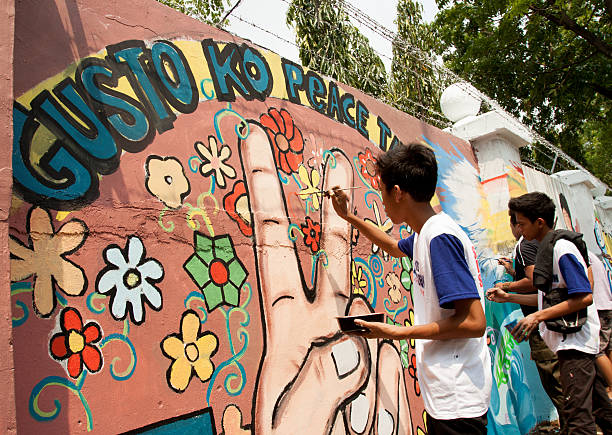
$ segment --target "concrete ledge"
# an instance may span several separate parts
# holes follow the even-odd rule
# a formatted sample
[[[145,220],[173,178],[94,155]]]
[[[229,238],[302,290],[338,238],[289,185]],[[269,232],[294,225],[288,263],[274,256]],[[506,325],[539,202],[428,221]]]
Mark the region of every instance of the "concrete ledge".
[[[465,118],[446,130],[450,133],[472,142],[484,140],[496,136],[501,136],[518,149],[532,142],[531,138],[527,129],[521,125],[505,117],[497,111],[492,111],[481,115]]]

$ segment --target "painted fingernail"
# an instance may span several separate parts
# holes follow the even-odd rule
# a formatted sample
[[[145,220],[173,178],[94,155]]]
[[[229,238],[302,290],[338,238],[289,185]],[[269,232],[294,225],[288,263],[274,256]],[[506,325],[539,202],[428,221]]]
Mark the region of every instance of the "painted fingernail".
[[[367,423],[368,419],[369,409],[369,404],[365,394],[360,394],[351,404],[351,411],[350,420],[351,428],[357,433],[363,433],[366,428]]]
[[[334,361],[338,377],[341,378],[345,376],[357,368],[359,361],[359,353],[354,342],[351,340],[346,340],[337,344],[332,347],[332,357]]]
[[[378,435],[392,435],[394,431],[394,419],[391,413],[384,409],[379,412],[377,425]]]

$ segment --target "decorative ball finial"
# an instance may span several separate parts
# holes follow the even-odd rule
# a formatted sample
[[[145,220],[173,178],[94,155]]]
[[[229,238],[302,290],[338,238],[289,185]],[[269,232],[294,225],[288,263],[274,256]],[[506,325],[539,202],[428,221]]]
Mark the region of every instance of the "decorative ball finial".
[[[443,114],[451,121],[455,123],[468,117],[472,117],[477,115],[480,109],[481,101],[478,97],[469,92],[467,88],[468,84],[462,83],[454,83],[445,89],[440,99],[440,106]]]

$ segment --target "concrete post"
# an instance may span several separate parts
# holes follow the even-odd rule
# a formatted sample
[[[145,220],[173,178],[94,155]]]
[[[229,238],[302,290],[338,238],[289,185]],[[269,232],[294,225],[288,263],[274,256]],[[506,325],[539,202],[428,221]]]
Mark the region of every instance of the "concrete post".
[[[489,206],[489,213],[497,218],[492,219],[495,233],[495,239],[500,241],[507,240],[514,241],[508,227],[507,204],[510,198],[526,193],[524,178],[520,175],[522,183],[509,183],[509,177],[516,181],[512,174],[521,174],[521,169],[519,149],[530,142],[528,131],[521,125],[496,110],[479,115],[480,101],[462,84],[454,84],[445,90],[441,99],[442,112],[456,124],[445,130],[454,135],[467,140],[472,144],[478,161],[480,176],[486,199]]]
[[[575,230],[584,234],[584,239],[587,244],[588,248],[594,252],[597,252],[597,245],[594,233],[595,224],[594,217],[594,203],[592,191],[596,186],[592,181],[588,173],[581,170],[568,170],[561,171],[551,175],[551,178],[555,178],[569,186],[572,197],[572,201],[574,208],[571,212],[576,215],[572,217],[572,226],[575,226],[574,222],[580,222],[580,227]],[[566,221],[569,218],[565,217]]]

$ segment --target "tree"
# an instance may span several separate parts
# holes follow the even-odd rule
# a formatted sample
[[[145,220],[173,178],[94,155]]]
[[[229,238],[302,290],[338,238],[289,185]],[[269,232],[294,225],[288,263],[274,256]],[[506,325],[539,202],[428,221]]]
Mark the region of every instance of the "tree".
[[[225,4],[229,5],[229,0],[156,0],[191,17],[211,25],[219,25],[225,11]]]
[[[303,65],[363,91],[373,96],[380,97],[385,95],[386,87],[386,74],[383,62],[370,46],[368,40],[350,21],[348,16],[344,10],[343,2],[338,0],[292,0],[287,13],[287,24],[295,29],[300,58]]]
[[[397,16],[395,21],[397,32],[392,45],[393,51],[393,58],[388,92],[391,103],[402,110],[425,117],[428,121],[439,126],[448,122],[445,118],[438,115],[439,100],[444,87],[444,80],[424,57],[433,52],[435,44],[433,28],[429,25],[422,22],[422,5],[411,0],[399,0],[397,6]]]
[[[612,137],[605,133],[610,131],[612,96],[612,6],[609,0],[585,0],[581,1],[553,0],[438,0],[440,10],[435,21],[437,52],[442,55],[448,67],[494,98],[504,107],[551,142],[555,144],[609,185],[612,181],[612,161],[609,150],[612,146]],[[552,163],[539,160],[550,168]]]

